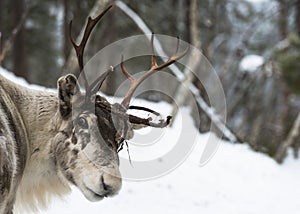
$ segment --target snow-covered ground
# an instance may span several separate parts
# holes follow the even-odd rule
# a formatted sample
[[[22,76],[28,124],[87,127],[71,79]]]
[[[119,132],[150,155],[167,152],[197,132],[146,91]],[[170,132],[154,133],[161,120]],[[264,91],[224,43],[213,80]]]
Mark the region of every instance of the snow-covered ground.
[[[191,214],[206,213],[221,213],[225,214],[244,213],[254,214],[267,213],[277,214],[286,213],[299,213],[300,207],[300,160],[294,160],[290,155],[283,165],[279,165],[266,156],[252,151],[245,145],[233,145],[226,142],[222,142],[216,153],[206,165],[201,167],[198,163],[209,134],[196,136],[195,147],[186,160],[176,169],[162,177],[146,181],[135,182],[124,180],[122,189],[119,194],[113,198],[107,198],[100,202],[88,202],[75,187],[71,194],[60,200],[55,200],[48,209],[40,212],[50,214],[64,213],[69,214],[95,213],[124,214],[154,214],[177,214],[186,213]],[[166,147],[174,141],[178,131],[178,127],[187,126],[190,133],[196,133],[188,109],[182,108],[180,112],[181,117],[176,120],[173,127],[167,128],[164,133],[167,140],[160,144]],[[147,106],[158,110],[169,109],[168,105],[164,103],[155,104],[142,102]],[[132,159],[138,157],[134,145],[130,145]],[[149,149],[148,154],[155,156],[159,150]],[[180,118],[188,118],[183,125]],[[0,73],[7,73],[0,69]],[[14,81],[20,81],[13,77]]]
[[[233,145],[223,142],[214,156],[203,168],[198,165],[199,155],[201,151],[201,144],[206,141],[207,135],[200,135],[197,140],[197,146],[186,161],[179,167],[172,172],[162,177],[155,180],[140,182],[124,181],[122,189],[118,196],[95,203],[88,202],[75,187],[72,193],[62,201],[56,201],[45,213],[52,214],[61,213],[80,214],[84,212],[88,213],[133,214],[143,213],[144,214],[166,214],[179,214],[183,213],[196,214],[200,213],[211,214],[221,213],[225,214],[242,213],[256,214],[265,213],[299,213],[300,207],[300,190],[299,186],[300,182],[300,161],[288,158],[282,166],[278,165],[271,159],[261,154],[253,152],[245,145]]]
[[[214,156],[204,167],[200,167],[198,163],[202,148],[201,144],[206,141],[207,135],[200,135],[197,140],[197,145],[187,160],[180,166],[172,172],[160,178],[153,180],[140,182],[124,181],[122,189],[118,196],[95,203],[88,202],[75,187],[72,193],[62,201],[56,201],[45,213],[52,214],[61,213],[80,214],[84,212],[88,213],[133,214],[141,213],[146,214],[162,214],[167,213],[173,214],[190,213],[188,214],[209,213],[226,213],[230,214],[237,213],[279,213],[299,213],[300,207],[300,161],[288,158],[283,165],[278,165],[271,159],[261,154],[253,152],[245,145],[233,145],[223,142]],[[172,135],[172,128],[169,128],[170,135]]]

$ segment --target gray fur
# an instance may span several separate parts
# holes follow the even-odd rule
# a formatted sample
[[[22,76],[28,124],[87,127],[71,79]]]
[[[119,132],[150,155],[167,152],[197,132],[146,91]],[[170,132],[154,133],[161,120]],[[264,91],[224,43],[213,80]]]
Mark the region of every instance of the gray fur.
[[[121,181],[119,169],[119,161],[116,146],[118,136],[125,135],[121,132],[124,128],[123,122],[119,124],[118,130],[113,127],[110,115],[97,115],[88,109],[75,109],[73,105],[84,98],[78,88],[76,78],[72,75],[61,77],[58,81],[58,96],[53,93],[31,90],[18,85],[6,79],[0,75],[0,214],[12,213],[15,208],[35,210],[46,207],[50,196],[62,196],[70,191],[70,184],[77,186],[90,201],[97,201],[117,193],[121,187]]]

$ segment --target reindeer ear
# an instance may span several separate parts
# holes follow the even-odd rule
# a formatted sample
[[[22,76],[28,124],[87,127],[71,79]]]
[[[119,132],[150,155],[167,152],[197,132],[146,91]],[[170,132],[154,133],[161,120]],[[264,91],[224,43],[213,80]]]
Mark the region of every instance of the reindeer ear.
[[[69,74],[60,78],[59,79],[57,83],[58,87],[59,108],[60,114],[63,119],[67,119],[71,114],[72,110],[72,101],[74,100],[75,96],[79,94],[80,92],[77,82],[77,79],[74,75],[70,74]]]

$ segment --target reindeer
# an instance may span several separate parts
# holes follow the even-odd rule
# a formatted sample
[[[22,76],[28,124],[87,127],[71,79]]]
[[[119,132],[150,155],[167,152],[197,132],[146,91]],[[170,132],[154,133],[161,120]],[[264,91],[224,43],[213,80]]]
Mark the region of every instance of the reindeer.
[[[92,31],[95,26],[103,16],[113,6],[110,6],[94,19],[89,17],[87,22],[82,40],[78,46],[69,34],[76,52],[80,72],[84,77],[84,90],[79,89],[78,76],[71,74],[60,77],[57,83],[57,93],[28,89],[8,80],[0,75],[0,214],[13,213],[14,207],[21,204],[21,208],[35,210],[45,207],[52,196],[62,196],[70,191],[70,184],[78,187],[86,198],[91,201],[98,201],[117,194],[121,187],[122,181],[119,169],[119,162],[118,153],[125,142],[133,137],[133,130],[138,126],[149,126],[163,128],[169,124],[171,117],[156,123],[149,118],[142,118],[128,114],[127,109],[134,108],[149,111],[159,115],[158,113],[144,107],[130,106],[130,101],[136,88],[153,73],[167,67],[186,54],[187,50],[181,54],[177,54],[178,44],[175,53],[163,64],[157,65],[154,53],[153,42],[153,34],[151,41],[152,54],[151,59],[151,67],[140,79],[135,79],[127,70],[122,59],[120,64],[122,72],[130,80],[130,87],[122,102],[111,104],[104,97],[97,94],[103,82],[111,72],[109,70],[103,74],[92,84],[87,83],[83,70],[83,55],[85,46]]]

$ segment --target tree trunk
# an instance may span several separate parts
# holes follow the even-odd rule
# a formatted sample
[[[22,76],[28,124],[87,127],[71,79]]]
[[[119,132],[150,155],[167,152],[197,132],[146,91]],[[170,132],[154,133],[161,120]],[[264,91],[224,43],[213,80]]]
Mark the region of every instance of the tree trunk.
[[[188,64],[188,68],[190,69],[185,69],[184,73],[186,78],[175,93],[172,115],[175,118],[178,112],[178,107],[182,106],[187,98],[187,94],[186,85],[191,85],[194,80],[194,76],[192,72],[190,71],[194,71],[199,63],[200,63],[201,57],[200,55],[196,54],[192,54],[192,57],[189,59]],[[198,22],[200,18],[198,0],[191,0],[187,2],[189,9],[186,10],[190,12],[189,13],[188,17],[189,21],[185,21],[189,23],[189,30],[188,28],[190,38],[189,39],[192,45],[199,49],[201,48],[200,33],[199,25]]]
[[[69,54],[70,48],[69,31],[69,0],[63,0],[63,7],[64,11],[63,22],[62,30],[63,36],[63,54],[64,60],[66,63]]]
[[[190,8],[191,2],[191,0],[186,0],[185,3],[185,14],[186,12],[185,17],[185,26],[191,26],[190,25],[190,12],[191,6]],[[189,34],[191,33],[189,28],[187,27],[186,32],[186,38],[189,40],[186,42],[190,42],[191,35]]]
[[[280,37],[280,40],[282,40],[286,38],[288,33],[287,33],[288,15],[288,8],[286,2],[286,0],[277,0],[279,5],[279,9],[278,14],[279,14],[278,21],[278,29]]]
[[[25,49],[25,45],[24,40],[25,42],[25,35],[24,28],[22,25],[19,31],[14,40],[12,51],[13,67],[13,72],[18,76],[20,76],[28,80],[28,76],[26,58]],[[19,23],[22,18],[23,13],[25,12],[24,7],[24,1],[22,0],[16,0],[12,3],[14,3],[15,12],[11,14],[13,14],[13,26],[18,26]]]
[[[299,136],[300,122],[300,112],[294,122],[293,126],[290,131],[286,139],[280,146],[277,151],[276,156],[275,154],[275,159],[278,163],[282,163],[283,160],[286,154],[288,148],[293,145],[293,144],[298,137]]]
[[[295,16],[296,14],[295,21],[295,25],[296,31],[299,37],[300,37],[300,0],[297,0],[296,3],[296,11]]]

